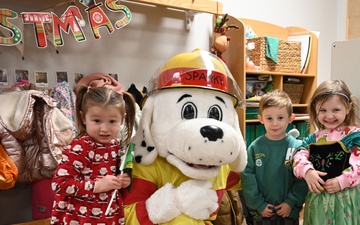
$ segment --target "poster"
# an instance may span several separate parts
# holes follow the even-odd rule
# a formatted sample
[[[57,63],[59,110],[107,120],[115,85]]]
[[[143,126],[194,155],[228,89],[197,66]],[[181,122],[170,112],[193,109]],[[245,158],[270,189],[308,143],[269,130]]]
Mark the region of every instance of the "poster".
[[[117,82],[118,80],[118,74],[114,73],[109,73],[109,75],[113,77]]]
[[[68,82],[68,79],[67,72],[61,71],[57,71],[56,73],[56,77],[57,83],[60,83],[66,81],[64,82]]]
[[[19,82],[24,83],[28,83],[29,81],[29,74],[28,70],[16,69],[15,70],[15,82],[17,83]]]
[[[39,71],[35,71],[37,72],[34,72],[35,81],[35,85],[38,87],[49,87],[48,82],[48,77],[47,72]]]
[[[0,86],[8,86],[8,81],[7,70],[5,69],[0,69]]]
[[[83,73],[74,73],[74,84],[77,85],[77,84],[81,79],[82,78],[85,76]]]

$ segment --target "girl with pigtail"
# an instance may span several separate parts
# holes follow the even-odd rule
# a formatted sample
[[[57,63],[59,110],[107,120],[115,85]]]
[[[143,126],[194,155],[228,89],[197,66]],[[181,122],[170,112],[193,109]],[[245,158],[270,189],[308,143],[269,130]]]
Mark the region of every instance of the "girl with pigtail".
[[[118,174],[120,162],[120,143],[116,138],[123,123],[125,131],[124,145],[128,144],[132,135],[135,118],[135,101],[131,94],[124,91],[120,83],[107,74],[95,73],[84,77],[78,83],[76,89],[76,122],[78,133],[77,137],[63,151],[63,157],[57,168],[53,179],[52,186],[55,196],[52,213],[51,224],[123,224],[123,212],[121,191],[117,191],[116,200],[111,202],[110,209],[105,215],[113,190],[129,187],[131,181],[128,174]]]
[[[296,177],[305,179],[308,186],[309,191],[305,201],[304,220],[304,224],[316,225],[320,224],[335,225],[360,225],[360,128],[357,123],[358,119],[358,102],[345,83],[341,80],[328,80],[320,84],[315,91],[309,103],[309,123],[316,128],[316,132],[308,136],[302,143],[302,145],[294,156],[294,173]]]

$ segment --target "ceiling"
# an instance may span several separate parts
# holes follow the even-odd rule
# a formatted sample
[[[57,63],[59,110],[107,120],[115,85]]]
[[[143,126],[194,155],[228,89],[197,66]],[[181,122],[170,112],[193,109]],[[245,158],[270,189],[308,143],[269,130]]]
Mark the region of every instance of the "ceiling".
[[[70,0],[1,0],[0,3],[0,8],[5,8],[10,9],[18,13],[25,12],[36,12],[45,10],[53,7],[59,4],[63,3],[70,2]]]

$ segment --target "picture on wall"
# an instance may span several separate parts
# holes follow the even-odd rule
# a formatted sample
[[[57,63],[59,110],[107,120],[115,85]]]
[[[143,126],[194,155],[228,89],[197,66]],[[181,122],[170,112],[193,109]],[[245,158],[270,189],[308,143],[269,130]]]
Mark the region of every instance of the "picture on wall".
[[[82,78],[85,76],[83,73],[74,73],[74,84],[76,85],[81,79]]]
[[[27,70],[15,69],[15,82],[28,82],[29,80],[29,71]]]
[[[8,81],[7,70],[5,69],[0,69],[0,86],[6,86],[8,85]]]
[[[117,82],[118,80],[118,74],[114,73],[109,73],[109,75],[113,77]]]
[[[68,79],[67,72],[61,71],[57,71],[56,73],[56,77],[57,83],[60,83],[64,81],[68,82]]]
[[[35,85],[38,87],[48,87],[48,79],[47,72],[39,71],[35,71],[37,72],[34,72],[35,81]]]

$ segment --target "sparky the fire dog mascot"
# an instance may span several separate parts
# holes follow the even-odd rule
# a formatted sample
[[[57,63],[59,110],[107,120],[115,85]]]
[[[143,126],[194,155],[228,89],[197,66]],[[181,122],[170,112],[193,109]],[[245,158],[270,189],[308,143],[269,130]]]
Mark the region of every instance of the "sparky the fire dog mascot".
[[[183,53],[176,55],[160,66],[151,79],[148,88],[148,95],[145,100],[138,130],[131,143],[135,144],[132,189],[124,192],[125,223],[130,225],[161,224],[199,225],[210,224],[215,218],[224,192],[228,189],[240,188],[240,172],[246,167],[246,153],[245,146],[239,126],[236,107],[242,106],[243,100],[240,90],[228,69],[222,60],[213,54],[207,51],[197,49],[190,53]]]

